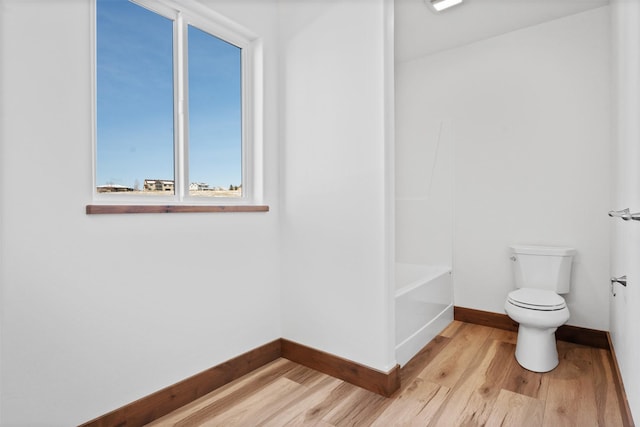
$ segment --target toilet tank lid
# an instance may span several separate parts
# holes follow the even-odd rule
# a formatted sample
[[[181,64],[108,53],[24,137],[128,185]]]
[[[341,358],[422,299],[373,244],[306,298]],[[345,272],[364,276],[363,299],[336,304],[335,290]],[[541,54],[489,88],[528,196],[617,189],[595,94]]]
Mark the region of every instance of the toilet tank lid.
[[[574,248],[567,247],[549,246],[521,245],[511,245],[510,248],[515,254],[542,255],[561,256],[570,256],[575,255],[576,251]]]

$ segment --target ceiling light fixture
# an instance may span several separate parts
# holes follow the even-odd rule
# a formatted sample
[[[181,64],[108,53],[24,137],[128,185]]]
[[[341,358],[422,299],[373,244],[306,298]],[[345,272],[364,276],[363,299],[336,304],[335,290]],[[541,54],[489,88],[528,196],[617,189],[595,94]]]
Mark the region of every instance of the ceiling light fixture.
[[[440,12],[451,7],[461,4],[464,0],[425,0],[426,3],[433,8],[436,12]]]

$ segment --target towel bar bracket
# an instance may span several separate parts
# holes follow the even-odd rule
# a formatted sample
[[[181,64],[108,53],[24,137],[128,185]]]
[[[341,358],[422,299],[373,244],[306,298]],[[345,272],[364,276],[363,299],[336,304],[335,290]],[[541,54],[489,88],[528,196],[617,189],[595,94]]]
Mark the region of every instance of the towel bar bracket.
[[[629,208],[625,208],[625,209],[617,211],[612,210],[607,213],[611,217],[617,218],[621,218],[622,220],[627,221],[631,220],[640,221],[640,212],[635,213],[631,213]]]
[[[617,277],[612,277],[610,278],[611,288],[611,292],[614,297],[617,295],[615,291],[615,283],[617,283],[625,287],[627,286],[627,277],[628,276],[625,275]]]

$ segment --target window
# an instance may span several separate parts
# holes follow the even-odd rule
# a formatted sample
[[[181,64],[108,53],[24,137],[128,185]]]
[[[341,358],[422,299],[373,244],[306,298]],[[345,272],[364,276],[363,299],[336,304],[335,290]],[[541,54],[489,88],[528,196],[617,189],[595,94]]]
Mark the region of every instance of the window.
[[[202,5],[194,4],[195,10],[169,0],[96,0],[95,161],[94,166],[95,200],[108,203],[231,204],[256,203],[256,143],[261,130],[257,128],[256,75],[254,58],[257,54],[257,38]]]

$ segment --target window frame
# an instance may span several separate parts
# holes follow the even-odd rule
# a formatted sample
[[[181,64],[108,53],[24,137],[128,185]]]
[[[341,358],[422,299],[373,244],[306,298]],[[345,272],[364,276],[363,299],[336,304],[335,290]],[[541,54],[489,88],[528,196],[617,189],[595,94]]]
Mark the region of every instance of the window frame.
[[[92,123],[92,205],[87,205],[87,213],[126,213],[131,210],[121,206],[212,206],[214,212],[227,211],[237,212],[243,209],[224,209],[224,206],[247,206],[254,207],[246,211],[256,211],[262,200],[262,91],[262,41],[256,35],[228,18],[201,4],[182,0],[128,0],[135,4],[173,21],[173,45],[174,165],[174,195],[124,195],[120,193],[98,193],[97,188],[97,35],[97,0],[93,0],[92,5]],[[225,197],[191,196],[189,192],[188,89],[188,32],[189,24],[241,49],[241,152],[242,196],[237,198]],[[94,210],[94,206],[114,205],[114,212],[106,212],[104,208]],[[162,212],[182,212],[190,209],[166,209]],[[268,207],[263,206],[258,211],[267,211]],[[149,209],[151,213],[159,209]],[[194,209],[199,212],[204,210]]]

